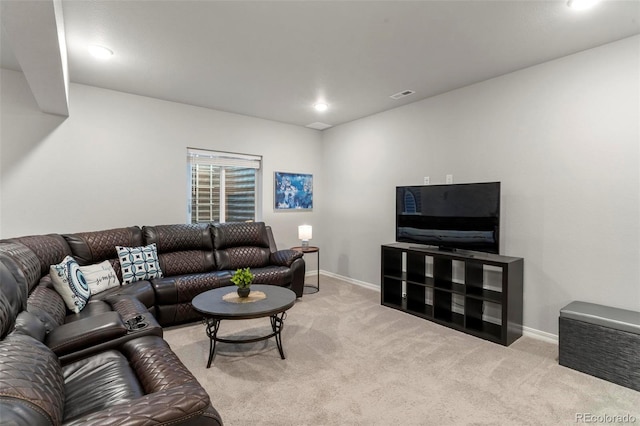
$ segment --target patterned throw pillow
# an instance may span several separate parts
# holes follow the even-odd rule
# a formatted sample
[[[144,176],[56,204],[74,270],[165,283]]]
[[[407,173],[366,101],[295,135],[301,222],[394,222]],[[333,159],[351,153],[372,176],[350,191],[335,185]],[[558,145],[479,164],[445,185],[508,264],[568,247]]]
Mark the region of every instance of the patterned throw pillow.
[[[126,284],[141,280],[148,280],[154,278],[159,278],[163,276],[162,272],[159,265],[156,244],[154,243],[143,247],[126,247],[116,246],[121,267],[122,272],[123,284]]]
[[[85,306],[91,294],[86,280],[78,264],[73,257],[67,255],[60,264],[50,265],[50,275],[55,289],[61,296],[69,310],[75,313],[79,313]]]
[[[102,262],[102,263],[79,267],[86,280],[92,295],[97,294],[114,287],[119,287],[120,283],[116,274],[108,259]]]

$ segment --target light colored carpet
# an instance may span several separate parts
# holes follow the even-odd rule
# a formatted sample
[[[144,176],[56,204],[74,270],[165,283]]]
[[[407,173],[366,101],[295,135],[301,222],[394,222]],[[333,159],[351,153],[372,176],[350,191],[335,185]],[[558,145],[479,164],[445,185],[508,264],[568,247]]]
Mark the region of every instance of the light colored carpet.
[[[640,393],[557,365],[557,345],[525,337],[521,338],[509,347],[503,347],[380,305],[380,293],[335,279],[322,276],[320,293],[304,295],[288,313],[283,332],[283,344],[287,360],[281,360],[274,340],[242,345],[220,344],[211,369],[205,368],[209,345],[203,323],[166,329],[164,338],[206,389],[227,426],[266,425],[575,425],[578,413],[605,416],[633,416],[640,425]],[[268,318],[252,320],[222,322],[220,335],[243,336],[265,334],[270,330]]]

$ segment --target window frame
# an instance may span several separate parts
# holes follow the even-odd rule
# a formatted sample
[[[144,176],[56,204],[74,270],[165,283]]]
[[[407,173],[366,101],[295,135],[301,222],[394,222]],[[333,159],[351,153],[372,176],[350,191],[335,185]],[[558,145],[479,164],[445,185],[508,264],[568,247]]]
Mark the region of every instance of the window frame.
[[[227,171],[231,168],[243,168],[255,170],[254,181],[254,209],[252,221],[258,221],[262,220],[262,156],[258,155],[209,150],[187,147],[187,223],[194,223],[217,222],[224,223],[227,219],[226,193],[229,185],[226,185],[227,181]],[[220,177],[219,206],[218,204],[219,215],[218,220],[211,220],[198,222],[194,221],[193,211],[194,177],[193,167],[197,165],[208,165],[212,167],[220,167]],[[210,217],[215,218],[213,211]]]

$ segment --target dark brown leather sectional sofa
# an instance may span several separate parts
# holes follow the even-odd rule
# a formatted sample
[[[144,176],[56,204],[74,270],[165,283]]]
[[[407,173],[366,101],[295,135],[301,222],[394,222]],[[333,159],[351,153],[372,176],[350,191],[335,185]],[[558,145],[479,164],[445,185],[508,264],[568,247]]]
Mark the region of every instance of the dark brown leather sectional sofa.
[[[237,268],[251,267],[257,282],[290,287],[300,298],[304,284],[305,265],[301,253],[289,250],[277,251],[269,226],[259,223],[242,223],[144,226],[63,235],[55,234],[21,237],[0,241],[0,408],[0,420],[13,424],[191,424],[222,425],[222,420],[211,404],[210,397],[162,339],[162,327],[201,319],[190,304],[194,296],[209,289],[231,285],[230,277]],[[123,285],[92,296],[79,314],[71,313],[53,287],[48,268],[70,255],[82,266],[109,260],[122,283],[122,276],[115,246],[137,247],[156,243],[163,277]]]

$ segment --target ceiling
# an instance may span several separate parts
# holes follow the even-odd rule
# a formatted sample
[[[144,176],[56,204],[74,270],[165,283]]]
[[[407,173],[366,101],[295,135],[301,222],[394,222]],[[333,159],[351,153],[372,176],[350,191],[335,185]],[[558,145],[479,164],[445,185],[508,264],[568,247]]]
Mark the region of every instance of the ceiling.
[[[591,10],[578,12],[567,7],[565,0],[542,1],[231,1],[78,1],[62,0],[70,82],[78,83],[304,126],[316,122],[336,125],[640,33],[640,0],[604,1]],[[21,70],[8,37],[2,37],[0,64],[2,68]],[[88,44],[101,44],[115,52],[107,62],[96,61],[86,53]],[[312,106],[317,100],[330,104],[329,110],[319,113]],[[396,101],[389,96],[407,89],[416,93]]]

